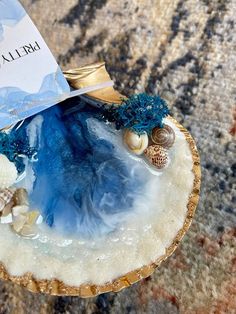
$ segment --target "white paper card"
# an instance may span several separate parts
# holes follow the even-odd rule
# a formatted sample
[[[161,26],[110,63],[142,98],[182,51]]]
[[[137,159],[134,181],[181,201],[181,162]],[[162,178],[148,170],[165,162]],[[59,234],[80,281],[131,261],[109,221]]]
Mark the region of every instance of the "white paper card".
[[[62,72],[53,56],[36,27],[21,5],[17,0],[0,0],[0,129],[24,119],[50,107],[56,103],[55,99],[62,99],[70,93],[70,88]]]

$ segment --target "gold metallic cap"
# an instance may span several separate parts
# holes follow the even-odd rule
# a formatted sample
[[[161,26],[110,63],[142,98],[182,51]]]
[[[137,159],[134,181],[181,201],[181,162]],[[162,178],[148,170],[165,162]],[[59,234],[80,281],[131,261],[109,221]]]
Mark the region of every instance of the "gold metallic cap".
[[[92,63],[94,64],[87,65],[74,69],[69,70],[64,72],[64,74],[69,83],[74,89],[78,89],[103,83],[111,80],[111,78],[105,67],[105,62]],[[105,103],[112,104],[122,104],[122,99],[127,98],[122,95],[112,87],[108,87],[99,90],[88,93],[87,95],[95,99]]]

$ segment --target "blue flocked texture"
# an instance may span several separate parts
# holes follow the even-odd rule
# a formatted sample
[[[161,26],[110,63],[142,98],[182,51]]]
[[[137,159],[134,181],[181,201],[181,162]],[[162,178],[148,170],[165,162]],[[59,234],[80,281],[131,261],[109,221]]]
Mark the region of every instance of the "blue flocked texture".
[[[32,208],[41,210],[43,217],[48,225],[66,234],[75,234],[86,237],[103,234],[113,231],[119,224],[120,218],[130,211],[134,203],[134,199],[141,194],[144,183],[141,173],[132,170],[133,161],[126,161],[118,156],[113,143],[106,139],[99,139],[88,127],[88,119],[101,116],[99,109],[92,108],[77,100],[76,105],[71,101],[53,107],[43,112],[39,115],[28,119],[19,127],[13,128],[11,140],[29,146],[30,142],[37,146],[33,149],[38,150],[38,161],[30,164],[36,177],[30,197]],[[96,120],[102,127],[108,128],[104,122]],[[41,117],[42,125],[38,123],[37,117]]]
[[[7,134],[3,132],[0,132],[0,154],[4,154],[11,162],[14,162],[16,166],[19,173],[21,173],[25,170],[25,166],[23,160],[24,156],[30,159],[32,159],[37,152],[36,148],[30,146],[24,138],[19,138],[17,134],[18,134],[18,131],[14,129],[11,133]]]
[[[169,110],[165,101],[161,97],[157,96],[152,96],[142,93],[133,96],[123,102],[121,106],[114,106],[108,109],[104,112],[104,119],[115,123],[117,129],[127,128],[133,130],[136,134],[141,134],[145,132],[150,134],[154,127],[163,127],[163,119],[169,114]]]

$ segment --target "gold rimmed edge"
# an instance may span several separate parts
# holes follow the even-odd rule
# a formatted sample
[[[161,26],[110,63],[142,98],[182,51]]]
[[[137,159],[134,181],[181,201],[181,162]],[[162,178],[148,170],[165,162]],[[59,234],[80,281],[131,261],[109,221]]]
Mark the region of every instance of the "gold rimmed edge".
[[[192,222],[193,218],[199,199],[201,180],[201,176],[200,157],[195,143],[192,137],[188,131],[172,117],[168,117],[178,128],[185,136],[191,150],[193,161],[193,166],[192,171],[194,175],[194,181],[193,188],[188,201],[186,218],[182,227],[177,234],[172,243],[166,250],[165,254],[149,265],[130,272],[109,283],[102,285],[92,285],[94,284],[83,285],[76,287],[69,286],[56,279],[50,280],[37,280],[30,272],[22,276],[11,276],[7,271],[6,267],[0,262],[0,279],[7,281],[10,281],[25,288],[31,292],[36,293],[43,293],[58,296],[79,296],[83,298],[95,297],[100,294],[110,292],[117,292],[145,278],[149,277],[160,264],[173,254],[185,234],[188,230]]]

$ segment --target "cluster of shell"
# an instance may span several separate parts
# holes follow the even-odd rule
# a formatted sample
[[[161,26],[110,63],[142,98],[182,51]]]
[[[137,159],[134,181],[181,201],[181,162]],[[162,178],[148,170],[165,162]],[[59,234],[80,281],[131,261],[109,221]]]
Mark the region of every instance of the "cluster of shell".
[[[130,130],[125,130],[124,135],[124,142],[131,152],[137,155],[144,155],[149,162],[158,169],[164,169],[168,164],[169,160],[168,151],[173,145],[175,141],[175,133],[173,129],[165,123],[163,128],[156,127],[152,130],[150,138],[147,133],[139,135]]]
[[[28,194],[26,190],[22,188],[17,189],[12,186],[16,183],[18,173],[14,163],[10,162],[5,155],[0,155],[0,222],[4,224],[9,224],[16,233],[22,236],[29,237],[34,237],[37,233],[37,224],[41,222],[42,218],[38,211],[30,211]]]

